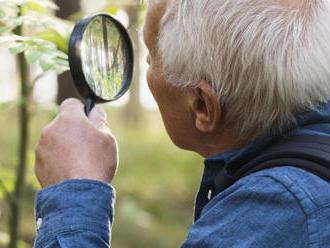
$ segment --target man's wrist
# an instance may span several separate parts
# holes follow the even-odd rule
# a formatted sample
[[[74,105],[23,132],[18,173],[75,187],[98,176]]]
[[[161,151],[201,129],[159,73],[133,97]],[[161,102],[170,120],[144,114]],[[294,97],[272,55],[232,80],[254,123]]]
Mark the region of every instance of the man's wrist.
[[[50,239],[56,235],[63,233],[81,231],[91,231],[100,234],[107,243],[110,236],[109,232],[113,216],[113,208],[115,192],[111,186],[99,181],[84,179],[72,179],[59,184],[50,186],[38,192],[36,198],[36,220],[38,233],[43,235],[38,235],[38,239]]]

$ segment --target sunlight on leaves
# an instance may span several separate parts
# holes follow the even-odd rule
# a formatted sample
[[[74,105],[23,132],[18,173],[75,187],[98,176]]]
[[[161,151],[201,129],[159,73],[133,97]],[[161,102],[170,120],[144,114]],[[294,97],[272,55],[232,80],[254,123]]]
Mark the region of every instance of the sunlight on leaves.
[[[114,4],[110,4],[106,7],[105,11],[108,13],[112,15],[116,15],[119,8],[118,5]]]
[[[67,53],[68,49],[68,40],[59,33],[54,29],[49,29],[44,31],[43,31],[36,34],[35,37],[41,39],[52,42],[52,43],[56,44],[56,45],[60,51]]]
[[[44,72],[52,70],[59,74],[69,70],[68,58],[66,54],[68,50],[68,40],[74,24],[56,17],[48,11],[59,9],[52,1],[44,0],[0,0],[0,46],[8,47],[11,54],[19,54],[24,52],[25,58],[28,64],[38,63],[41,68]],[[22,24],[25,28],[26,32],[29,36],[20,36],[13,34],[14,30]]]
[[[59,74],[69,70],[68,58],[67,54],[61,51],[56,49],[56,45],[52,42],[41,39],[35,38],[31,38],[15,35],[6,36],[0,37],[0,45],[4,46],[9,44],[9,51],[13,54],[18,54],[24,52],[26,60],[28,64],[32,64],[38,62],[43,71],[54,70]]]
[[[43,55],[42,52],[41,52],[37,50],[27,50],[25,53],[25,57],[28,64],[32,64],[39,60],[42,55]]]
[[[11,54],[17,54],[21,53],[25,51],[26,47],[24,44],[17,44],[17,45],[10,47],[9,50]]]
[[[19,6],[23,6],[40,5],[38,6],[48,9],[58,10],[58,6],[51,1],[47,0],[0,0],[0,4],[14,5]]]

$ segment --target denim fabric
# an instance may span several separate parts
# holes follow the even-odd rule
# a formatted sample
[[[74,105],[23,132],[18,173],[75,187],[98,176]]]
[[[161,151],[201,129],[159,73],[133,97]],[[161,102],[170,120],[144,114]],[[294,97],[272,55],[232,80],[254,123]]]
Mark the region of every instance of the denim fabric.
[[[180,248],[196,247],[211,248],[226,248],[230,247],[243,248],[330,248],[330,188],[329,183],[310,173],[294,167],[277,167],[257,172],[240,180],[233,185],[210,200],[203,209],[200,217],[193,225],[186,240]]]
[[[89,247],[109,247],[110,239],[111,226],[113,214],[114,192],[113,188],[108,185],[101,182],[89,180],[68,180],[60,184],[51,186],[38,192],[36,198],[36,211],[37,235],[34,247],[38,248],[65,247],[76,248]]]
[[[226,248],[230,247],[245,248],[330,248],[330,188],[329,184],[316,176],[301,169],[290,167],[278,167],[255,173],[238,181],[232,186],[214,197],[204,208],[201,216],[193,225],[186,240],[181,247]],[[35,248],[68,248],[79,247],[98,248],[109,247],[110,227],[112,216],[113,190],[108,186],[98,182],[86,180],[70,180],[61,184],[49,187],[38,193],[36,202],[37,208],[36,219],[40,226],[38,230]]]
[[[180,248],[212,248],[308,248],[330,248],[330,184],[315,175],[301,169],[290,167],[278,167],[257,172],[239,180],[233,185],[216,196],[211,197],[210,191],[214,177],[225,164],[235,159],[256,153],[260,147],[276,140],[280,135],[275,133],[260,138],[243,148],[216,155],[205,160],[205,168],[199,192],[196,201],[195,210],[202,212],[191,228],[186,240]],[[98,248],[109,247],[110,234],[113,212],[113,206],[114,190],[109,186],[100,182],[88,180],[69,180],[60,184],[46,188],[38,192],[36,199],[36,220],[38,228],[35,248],[79,247]],[[304,113],[298,117],[298,122],[286,131],[285,135],[296,135],[307,134],[330,135],[330,104],[323,107],[319,112]]]
[[[221,171],[226,164],[244,158],[254,158],[262,149],[270,144],[274,143],[279,139],[284,136],[311,135],[319,135],[330,136],[330,103],[325,104],[319,108],[319,111],[314,111],[302,113],[296,116],[296,122],[290,123],[285,131],[273,130],[269,133],[261,136],[246,146],[239,149],[229,151],[209,157],[204,161],[205,165],[203,176],[198,194],[197,194],[195,210],[195,221],[196,221],[205,205],[209,202],[209,195],[212,195],[214,184],[213,184],[215,176]]]

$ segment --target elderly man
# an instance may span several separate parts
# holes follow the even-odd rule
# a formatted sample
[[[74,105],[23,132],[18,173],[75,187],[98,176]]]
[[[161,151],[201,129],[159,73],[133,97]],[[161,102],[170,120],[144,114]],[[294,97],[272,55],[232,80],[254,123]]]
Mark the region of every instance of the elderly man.
[[[330,144],[330,84],[330,1],[324,0],[150,0],[144,32],[145,42],[149,50],[148,83],[161,112],[167,131],[174,143],[181,148],[194,151],[205,157],[205,170],[196,201],[195,221],[182,247],[286,247],[295,248],[330,247],[330,186],[329,182]],[[104,111],[98,106],[86,118],[82,103],[76,100],[68,100],[61,105],[58,117],[44,129],[39,143],[36,148],[36,174],[43,188],[37,195],[36,206],[36,216],[38,231],[35,247],[108,247],[113,214],[114,191],[108,184],[114,177],[117,165],[117,147],[115,139],[108,128]]]

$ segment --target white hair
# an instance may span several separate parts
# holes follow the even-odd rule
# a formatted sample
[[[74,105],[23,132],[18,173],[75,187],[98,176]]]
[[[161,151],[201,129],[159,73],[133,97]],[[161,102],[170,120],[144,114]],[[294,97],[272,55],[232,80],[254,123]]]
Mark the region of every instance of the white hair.
[[[266,131],[282,127],[294,120],[294,115],[301,111],[316,110],[321,104],[330,100],[330,4],[328,0],[287,0],[288,4],[282,4],[286,1],[272,0],[174,0],[170,4],[162,19],[160,27],[158,49],[164,73],[170,83],[180,87],[194,87],[201,80],[208,81],[216,93],[222,110],[223,127],[233,130],[241,140],[253,138]]]

